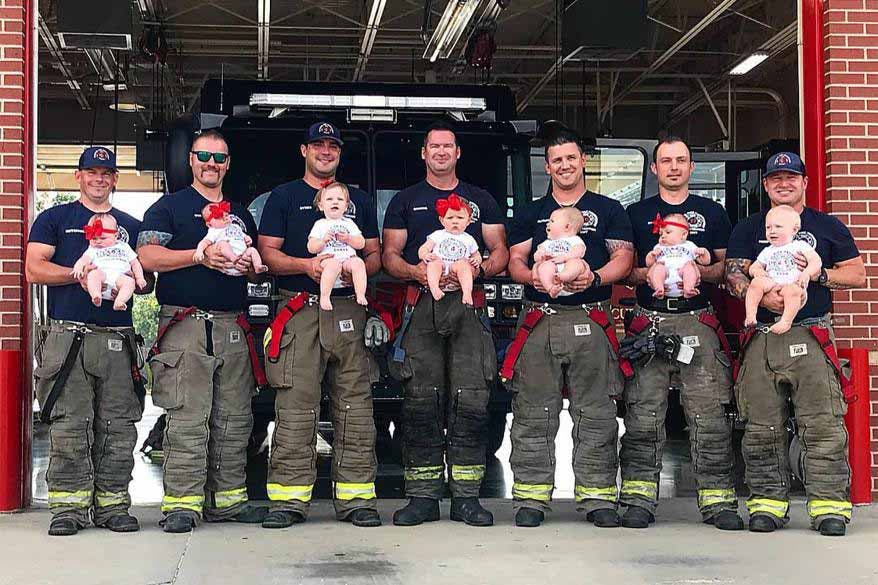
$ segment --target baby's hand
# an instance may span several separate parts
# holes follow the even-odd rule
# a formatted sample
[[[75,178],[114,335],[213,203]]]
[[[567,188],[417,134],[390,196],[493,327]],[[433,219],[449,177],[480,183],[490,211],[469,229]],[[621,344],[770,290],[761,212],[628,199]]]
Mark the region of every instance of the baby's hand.
[[[478,267],[482,264],[482,259],[481,255],[477,255],[469,258],[469,263],[474,267]]]
[[[657,244],[656,244],[652,250],[652,253],[658,256],[661,254],[662,250],[661,245]]]
[[[193,260],[197,263],[201,263],[204,259],[204,255],[203,251],[196,250],[194,254],[193,255]]]
[[[136,284],[139,289],[143,289],[147,287],[147,282],[145,278],[136,278],[135,280]]]
[[[438,256],[435,254],[431,252],[426,254],[423,259],[426,262],[434,262],[439,260]]]
[[[252,242],[252,238],[249,236],[250,235],[244,234],[243,238],[247,247],[252,246],[253,240]]]
[[[78,268],[76,267],[72,270],[71,275],[78,279],[81,279],[83,275],[84,271],[82,268]]]
[[[351,239],[351,235],[347,233],[341,233],[341,232],[335,234],[335,239],[340,242],[346,244],[350,244]]]

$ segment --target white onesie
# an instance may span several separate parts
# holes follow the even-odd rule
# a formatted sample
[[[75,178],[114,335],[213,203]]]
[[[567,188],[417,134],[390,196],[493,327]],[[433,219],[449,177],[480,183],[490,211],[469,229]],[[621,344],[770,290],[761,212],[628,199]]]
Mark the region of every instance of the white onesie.
[[[212,243],[223,242],[228,242],[233,252],[237,255],[242,254],[248,247],[244,237],[245,233],[240,226],[231,221],[225,228],[209,228],[205,238]],[[241,272],[236,269],[231,269],[222,271],[226,274],[234,276],[240,276]]]
[[[102,298],[106,300],[113,300],[111,294],[116,282],[121,275],[131,272],[130,262],[138,257],[133,249],[126,243],[120,241],[113,245],[105,248],[89,247],[85,253],[90,259],[93,265],[104,272],[105,276],[104,285],[102,289]]]
[[[692,242],[687,240],[686,242],[676,245],[659,245],[659,251],[656,255],[656,262],[664,264],[667,270],[667,274],[665,282],[666,295],[669,297],[681,297],[683,293],[681,286],[682,282],[682,277],[679,270],[687,263],[695,260],[695,253],[697,246]]]
[[[764,265],[768,276],[776,283],[782,285],[795,283],[801,275],[801,271],[795,261],[795,255],[800,252],[804,253],[812,249],[806,242],[799,240],[794,240],[790,243],[780,246],[771,245],[764,249],[757,257],[756,261]]]
[[[443,261],[444,269],[443,273],[447,275],[450,270],[450,266],[456,261],[469,258],[474,252],[478,251],[478,245],[475,239],[469,234],[465,232],[458,234],[453,234],[444,229],[437,230],[428,235],[427,239],[434,242],[434,246],[432,251],[439,259]]]
[[[362,232],[354,221],[348,218],[343,217],[335,220],[326,218],[322,218],[316,221],[308,237],[311,238],[322,238],[329,234],[346,233],[354,236],[361,235]],[[332,254],[334,258],[342,262],[357,255],[356,250],[349,245],[334,239],[330,239],[326,244],[322,251],[317,254]],[[344,288],[340,275],[332,287],[334,288]]]
[[[553,239],[548,239],[542,242],[536,249],[543,250],[553,256],[567,254],[571,251],[573,247],[579,245],[585,247],[584,241],[578,236],[568,236],[563,238]],[[556,273],[560,273],[564,268],[566,263],[561,263],[556,265]],[[557,296],[568,296],[574,293],[562,289]]]

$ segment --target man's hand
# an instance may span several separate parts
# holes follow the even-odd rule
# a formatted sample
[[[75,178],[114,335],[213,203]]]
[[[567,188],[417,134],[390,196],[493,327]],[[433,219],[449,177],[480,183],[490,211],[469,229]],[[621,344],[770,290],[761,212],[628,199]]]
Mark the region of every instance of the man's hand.
[[[794,259],[796,264],[799,270],[805,270],[808,265],[808,260],[804,253],[800,252],[795,252]],[[819,273],[812,279],[815,280],[819,275]]]
[[[760,304],[763,307],[774,313],[779,314],[783,313],[783,305],[784,307],[783,299],[779,293],[781,286],[777,285],[773,288],[764,294],[763,298]]]
[[[307,274],[311,279],[318,283],[320,282],[320,278],[323,271],[322,261],[332,257],[332,254],[320,254],[311,259],[310,259],[308,267]]]
[[[589,269],[585,271],[572,281],[564,284],[564,289],[572,293],[575,293],[583,291],[591,287],[594,280],[594,273]]]
[[[212,245],[206,248],[204,252],[204,258],[200,263],[208,268],[222,272],[233,269],[236,264],[232,261],[227,259],[220,251],[218,246]]]
[[[242,274],[248,274],[253,272],[252,260],[249,256],[241,255],[234,262],[234,268]]]
[[[381,346],[388,342],[390,334],[389,330],[383,320],[375,316],[370,316],[365,324],[364,333],[364,343],[367,348],[376,348]]]
[[[532,269],[532,284],[535,289],[539,292],[544,293],[544,294],[548,292],[543,286],[536,269],[536,264]],[[555,278],[557,282],[557,274]]]
[[[88,275],[92,270],[96,269],[96,265],[90,263],[85,265],[79,275],[74,274],[72,275],[77,276],[79,282],[83,290],[87,292],[87,281]]]

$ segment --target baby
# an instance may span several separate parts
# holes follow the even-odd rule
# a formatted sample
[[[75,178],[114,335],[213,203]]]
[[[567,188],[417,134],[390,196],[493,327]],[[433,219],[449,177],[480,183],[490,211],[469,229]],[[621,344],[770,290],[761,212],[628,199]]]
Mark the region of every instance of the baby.
[[[770,331],[777,334],[783,334],[791,328],[795,316],[807,300],[807,288],[810,280],[821,271],[822,262],[816,251],[803,241],[794,239],[801,226],[800,216],[791,206],[781,205],[770,209],[765,218],[766,238],[770,245],[762,250],[749,269],[750,275],[753,279],[748,287],[745,300],[746,313],[745,326],[751,326],[757,323],[756,314],[764,294],[777,289],[783,300],[783,311],[779,320],[770,327]],[[801,271],[796,262],[796,254],[802,254],[808,263]]]
[[[355,222],[343,216],[349,207],[350,197],[348,189],[344,184],[337,182],[327,182],[317,193],[313,204],[326,216],[316,221],[308,237],[307,250],[313,254],[327,253],[333,256],[320,262],[323,269],[320,279],[320,307],[324,310],[332,310],[331,293],[333,288],[342,284],[337,281],[342,273],[349,274],[352,278],[357,303],[364,306],[368,304],[366,297],[367,275],[364,261],[358,256],[356,251],[365,248],[365,239]]]
[[[459,281],[463,304],[473,306],[472,290],[473,286],[472,268],[481,266],[482,258],[476,240],[465,231],[471,220],[472,211],[467,201],[453,193],[446,199],[439,199],[436,203],[436,209],[440,222],[444,229],[432,232],[418,251],[418,255],[427,265],[427,281],[433,298],[438,301],[446,295],[440,287],[441,277],[453,272]]]
[[[261,257],[256,249],[252,247],[252,238],[238,225],[231,221],[230,210],[230,204],[227,200],[209,204],[202,209],[201,215],[209,229],[206,236],[199,242],[193,255],[194,262],[203,262],[205,249],[212,244],[217,246],[223,257],[231,261],[235,261],[242,257],[249,258],[256,273],[266,272],[269,268],[262,263]],[[236,269],[229,269],[222,272],[234,276],[240,276],[241,272]]]
[[[136,254],[128,244],[118,240],[118,225],[114,217],[108,213],[98,213],[93,215],[84,229],[85,237],[90,243],[89,247],[73,266],[72,275],[78,278],[82,277],[87,266],[92,264],[96,267],[89,272],[86,278],[87,289],[94,305],[100,307],[103,299],[112,300],[112,290],[118,291],[113,306],[113,310],[122,311],[127,309],[127,301],[131,299],[135,290],[135,285],[143,289],[146,285],[143,269],[137,258]]]
[[[551,298],[573,294],[563,290],[563,285],[575,280],[590,269],[588,265],[583,259],[586,249],[585,242],[577,235],[585,222],[581,211],[573,207],[563,207],[553,211],[546,226],[547,239],[538,246],[534,254],[534,270]]]
[[[647,282],[654,291],[653,296],[660,299],[666,296],[691,298],[699,294],[697,286],[700,276],[696,263],[709,266],[712,257],[708,250],[687,240],[689,232],[689,223],[682,214],[668,214],[663,220],[658,213],[653,223],[653,234],[659,234],[658,244],[646,255],[645,263],[648,268],[647,275]]]

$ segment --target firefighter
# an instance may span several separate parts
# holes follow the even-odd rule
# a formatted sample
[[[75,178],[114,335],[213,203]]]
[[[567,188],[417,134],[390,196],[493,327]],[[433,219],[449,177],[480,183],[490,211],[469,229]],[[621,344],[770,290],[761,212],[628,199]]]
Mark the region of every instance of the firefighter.
[[[263,528],[281,529],[306,520],[317,475],[316,433],[320,410],[322,380],[328,381],[334,431],[332,476],[336,518],[364,527],[381,526],[375,494],[376,458],[371,382],[377,380],[377,368],[364,343],[364,330],[370,337],[383,326],[378,319],[369,319],[366,308],[356,302],[350,281],[337,284],[332,293],[332,310],[322,310],[317,303],[322,261],[331,256],[325,253],[311,254],[307,247],[312,226],[324,215],[315,208],[315,196],[322,186],[334,183],[343,145],[338,127],[328,122],[318,122],[306,131],[300,152],[305,164],[304,178],[275,187],[268,199],[262,215],[259,251],[277,280],[285,304],[269,329],[266,366],[269,381],[276,390],[276,425],[273,437],[267,492],[273,503]],[[349,186],[350,200],[344,217],[355,222],[366,240],[362,253],[368,275],[376,274],[381,265],[376,216],[367,193]]]
[[[142,415],[144,390],[138,367],[131,307],[117,312],[106,298],[97,307],[72,273],[72,267],[89,245],[83,229],[94,213],[109,213],[117,220],[117,238],[122,242],[136,241],[141,223],[111,206],[110,199],[118,178],[115,153],[104,147],[90,147],[82,153],[75,176],[80,190],[79,200],[51,208],[38,215],[31,229],[25,263],[28,282],[48,286],[48,325],[41,333],[42,342],[37,354],[38,367],[34,371],[36,395],[42,408],[40,419],[49,425],[48,501],[52,516],[48,534],[59,536],[73,535],[91,523],[115,532],[137,532],[139,521],[128,513],[131,502],[128,489],[134,464],[133,451],[137,435],[135,425]]]
[[[472,212],[466,230],[489,255],[473,272],[474,276],[492,276],[505,269],[508,260],[503,219],[493,195],[458,179],[456,169],[461,152],[453,127],[438,121],[427,130],[421,154],[426,166],[426,179],[399,192],[389,203],[384,221],[384,266],[391,275],[409,283],[403,324],[395,342],[390,364],[393,375],[403,382],[405,393],[403,407],[403,442],[407,505],[394,514],[394,524],[408,526],[439,519],[439,501],[443,494],[446,459],[452,498],[450,519],[477,526],[493,525],[493,515],[479,504],[478,495],[485,471],[490,383],[495,377],[496,355],[490,330],[485,324],[484,294],[477,286],[474,306],[464,305],[453,270],[441,280],[440,287],[447,293],[438,301],[427,292],[426,264],[417,256],[428,235],[441,227],[435,203],[455,193],[466,202]]]
[[[689,193],[689,180],[694,168],[689,147],[682,139],[673,136],[664,139],[655,147],[651,169],[658,179],[659,194],[631,205],[627,210],[633,227],[637,264],[626,282],[637,286],[637,307],[628,332],[633,335],[676,335],[693,352],[686,364],[679,360],[653,359],[636,361],[634,376],[626,382],[624,398],[627,405],[620,457],[622,474],[620,503],[628,507],[621,521],[623,527],[646,528],[654,519],[659,493],[659,479],[666,436],[665,425],[669,387],[677,386],[689,429],[690,447],[698,493],[698,504],[704,522],[725,530],[742,530],[743,522],[737,513],[737,500],[734,488],[731,425],[726,413],[731,401],[731,364],[723,342],[727,344],[710,304],[709,294],[723,278],[723,265],[731,224],[724,208],[712,200]],[[662,229],[674,228],[677,222],[661,220],[675,213],[686,220],[680,228],[688,233],[688,241],[711,252],[708,265],[697,264],[701,282],[698,294],[688,298],[672,283],[669,290],[653,291],[647,281],[646,257],[657,244]]]
[[[245,307],[247,276],[253,276],[252,264],[246,254],[234,261],[226,259],[214,245],[208,248],[200,264],[193,259],[195,248],[208,231],[201,211],[207,204],[230,214],[232,223],[256,242],[256,227],[249,212],[240,203],[226,201],[221,187],[230,163],[228,144],[220,133],[211,129],[195,137],[188,160],[194,177],[191,186],[161,198],[146,211],[138,242],[138,252],[145,269],[159,273],[156,294],[160,306],[158,335],[149,357],[153,378],[152,402],[167,411],[164,451],[164,493],[162,504],[164,532],[189,533],[199,521],[262,522],[266,509],[248,505],[245,483],[246,449],[252,426],[251,399],[257,389],[253,368],[255,355],[243,311]]]
[[[622,394],[622,375],[616,358],[617,345],[610,314],[611,285],[629,274],[633,259],[632,234],[628,217],[619,202],[587,190],[584,181],[585,155],[577,135],[561,130],[545,146],[545,169],[551,180],[551,193],[520,210],[510,237],[510,274],[515,281],[525,285],[525,307],[513,345],[508,351],[500,374],[514,391],[511,464],[514,476],[513,493],[516,526],[539,527],[550,507],[555,475],[554,438],[558,431],[563,387],[568,389],[570,401],[569,412],[573,420],[573,463],[577,509],[598,527],[617,527],[620,521],[616,510],[618,461],[616,450],[618,431],[614,398]],[[546,225],[553,211],[562,207],[576,207],[585,219],[579,235],[586,244],[585,260],[591,268],[565,287],[565,291],[556,298],[549,297],[533,267],[534,250],[547,238]]]
[[[747,501],[750,532],[774,532],[788,521],[790,473],[786,424],[792,407],[804,455],[804,480],[812,528],[827,536],[843,536],[851,518],[850,471],[847,459],[848,438],[843,418],[850,389],[848,380],[841,375],[830,322],[831,291],[866,286],[865,266],[849,230],[836,218],[805,206],[805,193],[808,182],[803,162],[795,153],[781,152],[768,159],[763,182],[772,206],[789,205],[801,215],[801,229],[795,237],[815,248],[824,266],[807,287],[807,301],[797,315],[792,328],[782,335],[767,331],[769,326],[782,313],[783,301],[777,290],[767,293],[757,316],[758,326],[745,331],[742,340],[743,357],[735,388],[740,415],[746,422],[742,448],[746,469],[745,479],[752,493]],[[730,292],[743,299],[750,281],[749,269],[766,243],[765,210],[737,224],[730,238],[726,262],[726,281]],[[790,258],[803,268],[805,258]]]

